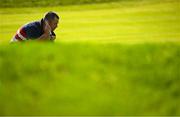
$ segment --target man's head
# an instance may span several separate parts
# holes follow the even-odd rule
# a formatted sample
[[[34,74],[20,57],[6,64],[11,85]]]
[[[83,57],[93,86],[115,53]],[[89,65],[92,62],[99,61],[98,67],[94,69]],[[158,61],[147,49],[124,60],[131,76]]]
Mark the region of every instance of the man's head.
[[[59,21],[59,16],[54,12],[50,11],[46,13],[44,17],[44,20],[48,22],[49,26],[50,26],[52,31],[53,31],[57,28]]]

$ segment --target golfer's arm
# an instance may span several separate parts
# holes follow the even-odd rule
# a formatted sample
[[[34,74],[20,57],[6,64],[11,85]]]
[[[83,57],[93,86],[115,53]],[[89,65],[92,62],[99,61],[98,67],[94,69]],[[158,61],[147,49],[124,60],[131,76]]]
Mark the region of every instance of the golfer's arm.
[[[49,39],[49,34],[45,33],[41,35],[37,40],[42,41],[50,40]]]

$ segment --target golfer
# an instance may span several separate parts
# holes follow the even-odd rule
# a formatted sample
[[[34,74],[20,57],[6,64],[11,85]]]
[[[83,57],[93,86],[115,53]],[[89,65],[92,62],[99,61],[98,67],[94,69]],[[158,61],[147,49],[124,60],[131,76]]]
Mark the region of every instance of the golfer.
[[[50,11],[45,14],[44,19],[43,17],[40,21],[36,21],[26,24],[19,29],[11,40],[11,42],[23,42],[28,40],[32,40],[47,41],[54,41],[56,37],[55,33],[53,31],[57,28],[59,20],[59,16],[54,12]]]

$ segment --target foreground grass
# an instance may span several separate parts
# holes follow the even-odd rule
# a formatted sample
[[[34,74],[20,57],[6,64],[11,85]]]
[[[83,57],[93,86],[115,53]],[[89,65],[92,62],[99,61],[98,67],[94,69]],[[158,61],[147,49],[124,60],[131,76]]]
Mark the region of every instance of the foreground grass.
[[[11,45],[7,46],[1,44],[0,48],[0,115],[180,115],[179,107],[180,99],[180,90],[179,86],[180,82],[180,74],[179,70],[180,62],[180,48],[179,44],[171,43],[147,44],[121,45],[123,44],[105,44],[71,43],[51,44],[29,43],[31,44]]]

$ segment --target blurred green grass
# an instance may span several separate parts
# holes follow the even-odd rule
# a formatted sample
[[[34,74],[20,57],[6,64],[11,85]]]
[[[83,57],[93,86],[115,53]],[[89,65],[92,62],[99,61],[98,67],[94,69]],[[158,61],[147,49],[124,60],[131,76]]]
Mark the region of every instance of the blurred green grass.
[[[25,0],[27,1],[23,0],[1,0],[0,3],[0,7],[29,7],[42,6],[40,7],[45,6],[51,6],[66,5],[70,5],[74,4],[72,5],[83,4],[98,3],[110,2],[115,1],[122,1],[120,0],[77,0],[79,1],[75,0]]]
[[[146,1],[144,0],[77,0],[79,1],[75,0],[37,0],[39,1],[35,0],[1,0],[0,3],[0,7],[4,7],[2,8],[9,7],[19,7],[17,8],[22,7],[35,7],[39,6],[37,7],[52,6],[57,6],[62,5],[60,6],[73,5],[89,4],[99,3],[103,3],[116,2],[120,1],[118,2],[134,1],[132,2],[141,1]],[[161,0],[150,0],[153,1],[163,1]],[[170,0],[173,1],[179,1],[177,0]]]
[[[44,43],[26,43],[20,45],[0,46],[0,72],[1,76],[0,85],[0,115],[180,115],[179,107],[180,99],[179,78],[180,74],[179,70],[180,62],[180,48],[179,44],[171,43],[147,44],[136,44],[132,45],[118,44],[103,44],[81,43],[58,43],[54,44]]]

